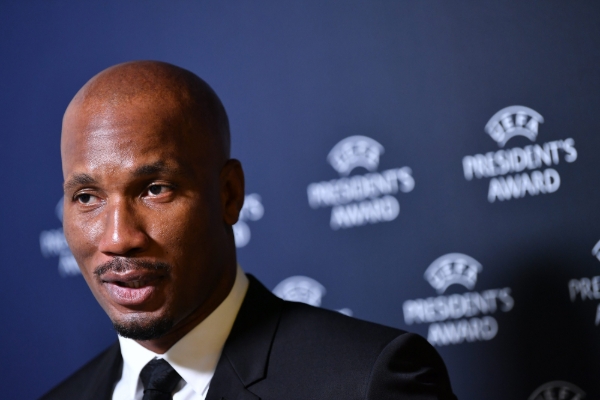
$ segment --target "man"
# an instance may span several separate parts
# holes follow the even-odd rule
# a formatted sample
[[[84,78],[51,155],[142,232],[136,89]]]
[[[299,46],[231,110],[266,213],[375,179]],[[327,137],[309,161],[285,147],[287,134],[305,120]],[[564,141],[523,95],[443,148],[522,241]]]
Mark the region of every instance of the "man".
[[[244,177],[240,162],[229,158],[229,127],[224,107],[210,87],[193,73],[166,63],[143,61],[114,66],[93,77],[75,96],[64,115],[61,145],[65,191],[64,230],[67,241],[94,296],[107,313],[119,335],[119,341],[46,395],[43,399],[216,399],[454,399],[444,364],[434,349],[418,336],[301,304],[285,302],[275,297],[254,278],[245,275],[237,264],[232,226],[237,221],[244,197]]]

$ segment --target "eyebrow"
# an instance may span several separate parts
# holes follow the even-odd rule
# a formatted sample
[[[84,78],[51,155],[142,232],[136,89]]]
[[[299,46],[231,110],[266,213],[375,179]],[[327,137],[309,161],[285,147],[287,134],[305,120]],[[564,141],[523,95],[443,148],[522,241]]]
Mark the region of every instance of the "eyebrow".
[[[84,185],[88,185],[98,183],[95,179],[89,175],[85,173],[80,173],[75,175],[63,184],[63,190],[66,192],[73,188],[77,186]]]

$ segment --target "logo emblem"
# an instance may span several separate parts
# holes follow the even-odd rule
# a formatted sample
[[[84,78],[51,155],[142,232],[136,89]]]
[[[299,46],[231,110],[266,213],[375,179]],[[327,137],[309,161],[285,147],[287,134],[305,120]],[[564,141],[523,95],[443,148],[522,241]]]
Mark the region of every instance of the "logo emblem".
[[[273,290],[274,294],[284,300],[304,303],[310,305],[317,307],[321,307],[322,299],[326,293],[325,287],[315,280],[305,276],[292,276],[281,281]],[[352,316],[352,310],[348,308],[343,308],[336,311],[349,316]]]
[[[515,136],[524,136],[532,141],[536,140],[539,124],[543,123],[544,119],[539,113],[527,107],[521,106],[509,106],[497,112],[488,122],[485,127],[485,131],[497,142],[500,147],[504,147],[508,140]]]
[[[424,274],[425,278],[440,295],[452,284],[459,284],[470,290],[474,289],[477,279],[477,275],[482,269],[481,264],[471,257],[460,253],[450,253],[438,258],[429,266]]]
[[[563,140],[555,140],[544,143],[533,143],[525,146],[491,151],[485,153],[465,156],[462,161],[464,176],[467,181],[475,179],[490,178],[488,189],[488,202],[493,203],[497,200],[502,201],[522,198],[526,196],[535,196],[554,193],[560,188],[561,180],[559,172],[555,169],[563,160],[567,163],[575,162],[578,156],[574,139],[568,138]],[[504,147],[509,140],[516,136],[523,136],[534,142],[537,138],[540,124],[544,122],[544,118],[535,110],[522,106],[509,106],[497,112],[486,124],[484,130],[500,147]]]
[[[342,176],[347,176],[355,167],[362,167],[372,172],[376,170],[379,164],[380,155],[384,152],[383,146],[376,141],[368,137],[362,136],[352,136],[344,139],[334,146],[327,157],[328,161],[335,170]]]
[[[380,157],[384,152],[383,146],[373,139],[365,136],[350,136],[337,143],[328,154],[327,160],[341,177],[337,179],[310,184],[307,189],[308,201],[311,208],[315,209],[327,207],[332,207],[330,222],[330,227],[334,230],[391,221],[397,218],[400,212],[400,204],[394,195],[400,192],[407,193],[413,190],[415,183],[410,167],[394,168],[379,172]],[[366,169],[368,173],[361,175],[349,175],[358,167]]]
[[[282,281],[274,288],[273,293],[277,296],[285,300],[304,303],[317,307],[321,306],[322,298],[326,293],[326,290],[320,283],[313,279],[305,276],[292,276]]]
[[[233,227],[235,242],[237,248],[245,247],[249,243],[251,236],[251,232],[247,222],[250,221],[258,221],[264,216],[264,209],[261,198],[258,194],[254,194],[245,195],[244,203],[240,213],[238,221]]]
[[[571,383],[563,381],[553,381],[545,384],[536,389],[528,399],[529,400],[547,400],[551,399],[570,400],[581,400],[585,398],[586,394],[582,389]]]
[[[510,288],[489,289],[479,292],[473,291],[477,281],[478,274],[482,272],[482,265],[475,259],[465,254],[459,253],[449,253],[438,258],[431,263],[424,273],[424,277],[427,281],[438,293],[438,297],[429,297],[404,301],[403,306],[404,321],[407,325],[429,323],[427,338],[431,344],[439,346],[459,344],[464,342],[487,341],[491,340],[498,334],[499,324],[493,315],[498,311],[507,312],[511,311],[514,306]],[[455,284],[462,286],[469,291],[463,293],[456,293],[445,295],[446,289]]]

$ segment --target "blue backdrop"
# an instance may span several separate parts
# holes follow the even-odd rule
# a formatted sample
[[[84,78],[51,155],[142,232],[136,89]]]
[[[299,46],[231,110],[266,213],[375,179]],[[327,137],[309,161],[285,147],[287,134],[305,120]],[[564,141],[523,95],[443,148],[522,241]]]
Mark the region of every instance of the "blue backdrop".
[[[598,374],[600,306],[600,231],[597,226],[600,191],[600,6],[597,2],[531,1],[354,1],[258,2],[56,1],[3,1],[0,5],[0,112],[2,116],[2,181],[0,242],[3,257],[1,377],[5,398],[37,398],[116,339],[110,324],[79,275],[62,236],[59,205],[62,179],[59,146],[62,113],[73,95],[93,75],[110,65],[134,59],[155,59],[175,63],[196,73],[212,85],[229,111],[234,156],[242,161],[247,175],[247,204],[236,230],[240,265],[282,296],[423,334],[436,346],[448,365],[455,391],[460,399],[525,400],[564,393],[565,398],[600,398]]]

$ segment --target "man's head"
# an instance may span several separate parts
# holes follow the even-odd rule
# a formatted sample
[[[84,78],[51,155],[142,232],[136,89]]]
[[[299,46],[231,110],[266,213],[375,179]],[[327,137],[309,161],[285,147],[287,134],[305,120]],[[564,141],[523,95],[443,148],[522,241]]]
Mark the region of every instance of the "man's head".
[[[65,184],[64,231],[70,247],[92,292],[121,334],[142,341],[159,351],[165,350],[210,313],[227,296],[235,276],[235,248],[231,226],[236,222],[244,198],[244,179],[240,163],[229,158],[229,129],[226,113],[219,99],[207,84],[191,72],[166,63],[142,61],[116,65],[96,75],[78,92],[67,108],[63,121],[61,148]]]

